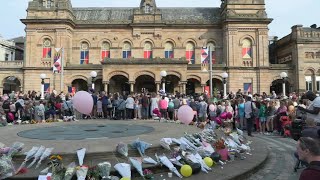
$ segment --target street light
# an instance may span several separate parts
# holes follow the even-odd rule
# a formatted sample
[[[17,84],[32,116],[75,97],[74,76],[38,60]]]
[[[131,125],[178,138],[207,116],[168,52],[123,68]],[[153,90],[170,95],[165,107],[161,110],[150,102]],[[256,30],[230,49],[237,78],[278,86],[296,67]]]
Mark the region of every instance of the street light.
[[[46,79],[46,74],[42,73],[41,75],[40,73],[41,83],[41,100],[44,100],[44,79]]]
[[[97,76],[97,72],[96,71],[92,71],[91,70],[90,75],[92,78],[92,89],[94,90],[95,87],[94,80]]]
[[[224,72],[223,74],[222,72],[223,83],[224,87],[223,85],[224,91],[224,97],[222,98],[227,99],[226,86],[228,75],[228,73]]]
[[[282,77],[283,82],[282,86],[283,94],[284,99],[286,96],[286,87],[285,82],[286,84],[286,79],[288,76],[286,72],[281,72],[280,75],[281,79]]]
[[[167,76],[167,72],[164,70],[160,72],[160,76],[162,77],[163,81],[163,87],[162,87],[164,94],[165,92],[165,77]]]

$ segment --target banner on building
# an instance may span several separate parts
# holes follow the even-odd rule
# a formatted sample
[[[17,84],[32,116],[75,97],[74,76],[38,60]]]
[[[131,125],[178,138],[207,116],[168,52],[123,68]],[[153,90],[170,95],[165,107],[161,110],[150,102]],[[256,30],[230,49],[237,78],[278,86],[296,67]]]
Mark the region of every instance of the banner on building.
[[[252,83],[244,83],[244,92],[249,93],[253,94],[252,93]]]
[[[210,94],[210,86],[205,86],[204,89],[204,95],[205,93],[208,97],[212,96]]]
[[[50,93],[50,83],[44,83],[44,92],[49,93]]]
[[[208,64],[209,62],[209,60],[210,56],[209,58],[208,48],[207,47],[203,47],[201,51],[201,64]]]
[[[54,59],[53,68],[53,72],[55,72],[60,73],[61,71],[62,56],[63,54],[63,48],[55,48]]]

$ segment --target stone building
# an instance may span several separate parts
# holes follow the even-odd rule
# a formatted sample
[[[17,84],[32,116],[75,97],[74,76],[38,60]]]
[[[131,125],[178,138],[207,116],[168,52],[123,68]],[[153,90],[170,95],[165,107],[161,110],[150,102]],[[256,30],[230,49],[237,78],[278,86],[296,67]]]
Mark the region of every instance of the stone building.
[[[320,92],[320,28],[313,24],[311,27],[304,27],[301,25],[297,25],[292,27],[292,32],[288,35],[279,40],[274,41],[273,45],[271,43],[273,53],[273,57],[269,57],[275,60],[275,63],[283,65],[283,69],[287,69],[289,73],[287,85],[290,87],[286,91],[297,91],[302,92],[306,90],[310,90]],[[279,86],[274,86],[275,89],[279,89]],[[278,82],[277,81],[273,81],[274,85]]]
[[[279,74],[283,71],[287,72],[291,78],[294,73],[292,66],[287,64],[269,64],[268,24],[273,20],[267,17],[264,0],[222,0],[219,8],[165,8],[157,7],[155,0],[143,0],[134,8],[73,8],[70,0],[31,0],[28,6],[26,18],[21,20],[26,26],[26,44],[25,59],[22,67],[17,67],[6,73],[0,72],[0,79],[4,79],[14,76],[21,82],[20,90],[39,90],[41,81],[39,75],[44,72],[47,76],[44,83],[52,89],[62,90],[66,91],[71,89],[84,90],[91,86],[92,80],[90,76],[90,71],[95,71],[99,74],[93,81],[97,90],[104,90],[110,92],[119,92],[124,91],[139,92],[143,89],[153,92],[160,89],[162,80],[165,80],[166,91],[172,93],[176,91],[189,94],[202,92],[209,84],[209,79],[213,78],[213,87],[221,90],[223,86],[221,74],[227,71],[227,91],[235,91],[239,89],[256,93],[269,92],[272,85],[280,79]],[[201,63],[202,47],[210,47],[213,64],[213,76],[209,78],[208,64]],[[52,73],[52,67],[60,68],[60,64],[54,63],[54,57],[62,57],[63,71],[63,77],[57,73]],[[163,70],[167,72],[167,76],[163,79],[159,74]],[[63,48],[63,52],[56,53],[54,48]],[[288,82],[292,84],[294,80],[290,78]]]

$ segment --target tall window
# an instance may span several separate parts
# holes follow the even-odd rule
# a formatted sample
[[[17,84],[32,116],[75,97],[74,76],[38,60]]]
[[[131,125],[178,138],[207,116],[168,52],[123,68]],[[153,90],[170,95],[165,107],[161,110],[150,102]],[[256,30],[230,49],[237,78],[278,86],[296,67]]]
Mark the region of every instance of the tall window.
[[[242,42],[242,58],[245,59],[252,59],[252,44],[250,40],[246,39],[245,38]]]
[[[131,58],[131,44],[129,42],[125,42],[123,46],[123,51],[122,49],[123,54],[123,58]]]
[[[43,43],[42,54],[42,58],[45,59],[50,59],[51,57],[52,48],[51,47],[51,41],[49,39],[45,39]]]
[[[145,7],[145,13],[150,13],[151,11],[151,7],[148,3]]]
[[[173,44],[171,42],[167,42],[165,45],[165,58],[174,58]]]
[[[319,93],[320,89],[320,76],[316,76],[316,91],[318,91]]]
[[[312,85],[312,76],[305,76],[306,84],[306,90],[309,91],[309,90],[312,91],[313,90]]]
[[[43,0],[43,6],[47,8],[51,8],[54,4],[54,0]]]
[[[210,48],[211,54],[212,64],[216,64],[216,53],[215,44],[213,42],[209,42],[207,45],[208,51]]]
[[[102,43],[101,52],[101,59],[104,60],[106,58],[110,58],[110,44],[108,42],[104,42]]]
[[[152,44],[150,42],[146,42],[144,46],[144,58],[147,59],[152,59]]]
[[[89,44],[85,42],[84,41],[81,45],[80,58],[80,64],[88,64],[89,62]]]
[[[186,60],[189,61],[189,64],[195,64],[195,46],[192,42],[188,42],[186,45]]]

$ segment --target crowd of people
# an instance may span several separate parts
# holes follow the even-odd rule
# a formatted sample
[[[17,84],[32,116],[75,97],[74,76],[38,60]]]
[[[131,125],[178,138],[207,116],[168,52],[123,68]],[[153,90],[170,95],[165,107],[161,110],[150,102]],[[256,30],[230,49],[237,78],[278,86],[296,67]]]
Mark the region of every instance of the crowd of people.
[[[73,107],[72,100],[72,94],[57,93],[57,90],[50,93],[46,93],[44,98],[40,98],[40,93],[31,90],[27,93],[17,92],[13,92],[6,94],[0,96],[0,125],[4,126],[8,125],[26,123],[41,123],[59,120],[66,121],[84,118],[114,120],[122,120],[120,119],[133,120],[160,119],[178,121],[178,111],[181,106],[186,105],[190,106],[193,111],[194,115],[192,124],[194,124],[201,128],[212,121],[222,126],[227,126],[232,129],[238,128],[246,131],[249,136],[253,136],[251,131],[255,131],[263,135],[277,134],[285,136],[290,136],[287,125],[295,119],[301,119],[306,120],[307,124],[303,131],[302,136],[298,141],[296,156],[310,165],[300,177],[308,178],[312,176],[319,175],[320,159],[320,143],[319,139],[320,135],[320,97],[316,94],[310,91],[303,94],[290,93],[288,97],[279,97],[273,92],[268,96],[265,92],[261,95],[258,94],[242,93],[240,89],[237,93],[229,93],[227,97],[223,98],[219,93],[211,98],[205,93],[201,95],[191,96],[187,96],[179,93],[173,94],[158,93],[108,94],[104,92],[96,92],[93,90],[88,90],[94,101],[91,115],[82,115]]]

